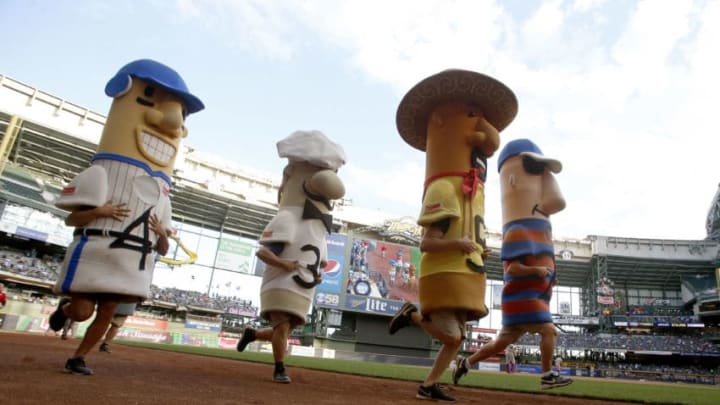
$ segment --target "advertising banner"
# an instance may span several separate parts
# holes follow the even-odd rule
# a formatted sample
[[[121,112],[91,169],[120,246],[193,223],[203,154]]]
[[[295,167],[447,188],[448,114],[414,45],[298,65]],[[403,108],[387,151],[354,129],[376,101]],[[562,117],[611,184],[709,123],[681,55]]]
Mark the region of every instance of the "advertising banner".
[[[251,243],[239,240],[229,239],[220,239],[218,247],[216,262],[216,267],[219,268],[249,274],[253,274],[255,269],[252,267],[255,251],[255,246]]]
[[[345,251],[347,236],[338,234],[330,234],[326,236],[328,252],[328,263],[326,267],[322,269],[323,273],[322,283],[317,286],[316,291],[336,294],[338,297],[342,290],[342,285],[345,263]],[[315,305],[321,305],[317,301]]]
[[[185,345],[203,347],[217,347],[217,339],[215,338],[210,339],[210,338],[202,336],[197,336],[185,333],[172,333],[171,339],[173,344]]]
[[[203,320],[187,318],[186,320],[185,327],[188,329],[192,329],[208,331],[212,331],[219,332],[221,329],[222,323],[221,321],[213,322]]]
[[[398,301],[354,295],[346,295],[344,310],[360,312],[366,312],[384,315],[393,315],[400,310],[404,302]]]
[[[40,241],[45,242],[48,238],[48,234],[43,232],[28,228],[21,226],[17,226],[15,231],[16,235],[23,237]]]
[[[597,302],[604,305],[613,305],[614,303],[614,298],[611,296],[598,296],[597,298]]]
[[[130,340],[137,341],[142,341],[156,343],[169,343],[170,339],[170,335],[166,332],[152,331],[147,331],[127,328],[123,326],[118,333],[117,338]]]
[[[169,322],[165,320],[153,319],[146,318],[133,316],[128,316],[123,326],[129,327],[133,327],[137,328],[157,330],[163,331],[168,330]]]
[[[44,332],[48,330],[49,326],[47,318],[43,318],[23,315],[19,315],[17,323],[15,329],[19,331],[34,332]]]
[[[226,338],[222,337],[218,339],[218,348],[222,349],[231,350],[235,351],[236,350],[239,339],[235,338]]]
[[[245,302],[241,302],[234,305],[228,305],[225,310],[226,314],[230,314],[237,315],[245,317],[251,317],[253,318],[258,316],[259,309],[251,304],[253,303],[251,302],[248,304],[246,300]]]
[[[477,365],[477,370],[482,371],[493,371],[497,372],[501,370],[501,364],[499,363],[483,362],[478,362]]]
[[[336,294],[328,293],[320,291],[315,292],[315,305],[319,307],[326,307],[335,308],[339,307],[340,303],[340,294]]]
[[[23,237],[62,246],[67,246],[72,242],[73,236],[72,237],[73,228],[65,225],[64,219],[46,212],[39,211],[28,207],[6,204],[0,216],[0,231],[17,235]]]
[[[417,281],[419,273],[420,252],[418,248],[364,238],[352,237],[351,242],[351,248],[347,275],[345,309],[353,311],[364,311],[392,315],[400,308],[405,301],[417,303],[418,299]]]

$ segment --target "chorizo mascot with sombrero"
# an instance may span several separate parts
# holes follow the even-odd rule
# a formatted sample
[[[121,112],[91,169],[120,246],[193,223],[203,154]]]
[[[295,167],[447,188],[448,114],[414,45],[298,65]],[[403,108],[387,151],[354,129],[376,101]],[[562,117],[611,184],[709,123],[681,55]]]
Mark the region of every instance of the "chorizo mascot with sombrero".
[[[68,248],[58,281],[54,287],[54,293],[71,296],[60,300],[59,306],[49,319],[50,327],[56,331],[61,329],[68,317],[77,322],[91,317],[97,305],[97,314],[72,358],[68,359],[65,370],[74,374],[89,375],[93,371],[85,366],[84,357],[107,330],[119,302],[139,302],[149,296],[156,252],[163,256],[168,250],[167,232],[171,227],[171,208],[169,196],[174,163],[179,151],[181,139],[187,135],[185,120],[187,115],[205,108],[200,100],[189,92],[187,85],[176,71],[154,60],[142,59],[126,64],[106,84],[105,93],[113,99],[96,153],[87,169],[80,173],[64,188],[55,206],[70,211],[65,224],[75,227],[74,239]]]
[[[488,312],[485,302],[486,275],[483,262],[488,253],[485,242],[484,209],[484,183],[486,178],[487,160],[500,146],[499,132],[509,125],[517,113],[517,100],[512,91],[502,83],[488,76],[471,71],[453,69],[444,71],[422,80],[406,94],[399,105],[396,118],[399,133],[408,144],[426,153],[426,172],[422,207],[418,222],[424,229],[420,247],[422,253],[419,282],[419,309],[407,302],[390,322],[389,331],[392,335],[405,326],[416,324],[443,344],[431,370],[418,391],[417,398],[445,401],[455,401],[452,397],[441,391],[436,382],[455,356],[465,336],[465,322],[485,317]]]
[[[263,230],[260,241],[261,247],[255,255],[266,264],[260,292],[261,306],[260,315],[270,323],[270,327],[257,330],[245,328],[236,348],[241,352],[254,340],[271,341],[275,365],[273,381],[279,383],[291,383],[291,378],[287,375],[284,365],[289,335],[294,328],[304,324],[314,295],[315,286],[321,282],[322,270],[328,263],[326,236],[332,230],[332,201],[343,197],[345,193],[344,185],[336,172],[347,160],[341,146],[328,139],[321,131],[297,131],[277,143],[278,155],[289,160],[283,172],[283,179],[279,189],[279,211]]]

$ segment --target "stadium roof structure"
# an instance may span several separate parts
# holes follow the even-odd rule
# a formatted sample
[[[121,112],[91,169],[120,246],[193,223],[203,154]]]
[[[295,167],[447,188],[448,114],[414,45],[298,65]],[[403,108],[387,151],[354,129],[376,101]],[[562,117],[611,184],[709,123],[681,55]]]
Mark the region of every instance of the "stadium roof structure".
[[[3,142],[13,145],[2,158],[0,198],[60,215],[66,214],[52,206],[52,195],[57,195],[62,186],[87,167],[95,151],[104,120],[103,116],[0,75],[0,132]],[[631,289],[679,290],[682,276],[713,272],[720,262],[718,242],[707,240],[660,240],[596,236],[588,236],[579,247],[583,250],[566,257],[556,257],[560,285],[593,290],[598,280],[605,278],[612,280],[615,286]],[[258,239],[264,227],[276,213],[276,206],[214,193],[185,178],[176,175],[171,197],[175,219],[181,222],[239,235],[253,239]],[[496,252],[487,260],[486,267],[489,279],[502,280],[502,265]],[[335,230],[347,230],[359,225],[335,221]]]
[[[664,290],[680,290],[680,282],[683,276],[712,273],[718,265],[717,261],[711,260],[699,260],[673,259],[671,255],[664,259],[639,258],[614,255],[604,256],[596,254],[592,257],[566,260],[557,257],[556,266],[558,271],[559,285],[571,287],[592,288],[599,279],[606,278],[612,281],[616,288]],[[502,264],[497,256],[493,255],[486,261],[486,268],[489,279],[502,280]]]
[[[0,194],[8,200],[58,214],[66,215],[53,206],[51,201],[40,197],[43,192],[50,192],[56,197],[62,185],[68,182],[88,166],[97,146],[92,143],[24,119],[18,128],[15,142],[8,154],[8,162],[3,173]],[[171,195],[174,217],[179,221],[215,230],[221,230],[257,240],[267,222],[276,214],[276,209],[212,193],[185,179],[175,177]],[[10,114],[0,111],[0,131],[4,138],[11,118]]]

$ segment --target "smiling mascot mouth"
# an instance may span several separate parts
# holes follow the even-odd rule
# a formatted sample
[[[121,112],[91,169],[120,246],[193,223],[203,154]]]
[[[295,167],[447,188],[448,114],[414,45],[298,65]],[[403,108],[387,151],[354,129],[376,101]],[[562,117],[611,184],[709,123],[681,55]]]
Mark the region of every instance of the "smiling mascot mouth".
[[[166,166],[170,164],[175,156],[177,150],[175,146],[165,141],[160,137],[152,133],[145,131],[141,131],[138,141],[141,152],[145,157],[154,163],[162,166]]]

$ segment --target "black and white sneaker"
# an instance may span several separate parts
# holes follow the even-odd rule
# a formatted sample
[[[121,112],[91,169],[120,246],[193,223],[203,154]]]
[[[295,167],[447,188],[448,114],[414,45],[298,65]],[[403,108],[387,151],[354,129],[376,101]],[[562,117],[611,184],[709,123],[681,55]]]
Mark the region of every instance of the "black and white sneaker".
[[[68,318],[63,311],[63,306],[71,300],[67,298],[62,298],[59,302],[56,309],[50,316],[48,320],[50,328],[54,331],[60,331],[64,327],[65,323]]]
[[[287,384],[292,382],[291,378],[286,374],[285,370],[281,370],[283,371],[275,371],[273,375],[273,382]]]
[[[416,398],[421,399],[431,400],[441,402],[453,403],[456,402],[456,399],[448,395],[440,389],[440,387],[437,383],[427,387],[420,385]]]
[[[456,366],[453,372],[452,376],[452,380],[454,385],[458,385],[459,380],[466,374],[468,373],[469,369],[465,357],[458,356],[456,360]]]
[[[557,373],[553,372],[548,375],[541,376],[541,385],[542,389],[549,389],[561,387],[569,385],[573,383],[573,381],[571,378],[565,377]]]
[[[93,371],[89,368],[86,365],[83,357],[79,357],[73,358],[67,360],[65,367],[66,372],[71,373],[77,375],[92,375]]]
[[[99,346],[99,350],[100,352],[111,353],[111,351],[110,347],[107,343],[103,343]]]
[[[236,348],[238,352],[243,352],[250,343],[256,340],[256,330],[248,327],[243,330],[242,338],[239,340]]]
[[[394,334],[401,329],[408,326],[412,324],[411,314],[417,311],[417,307],[409,302],[406,302],[395,315],[394,315],[389,324],[388,331],[390,335]]]

